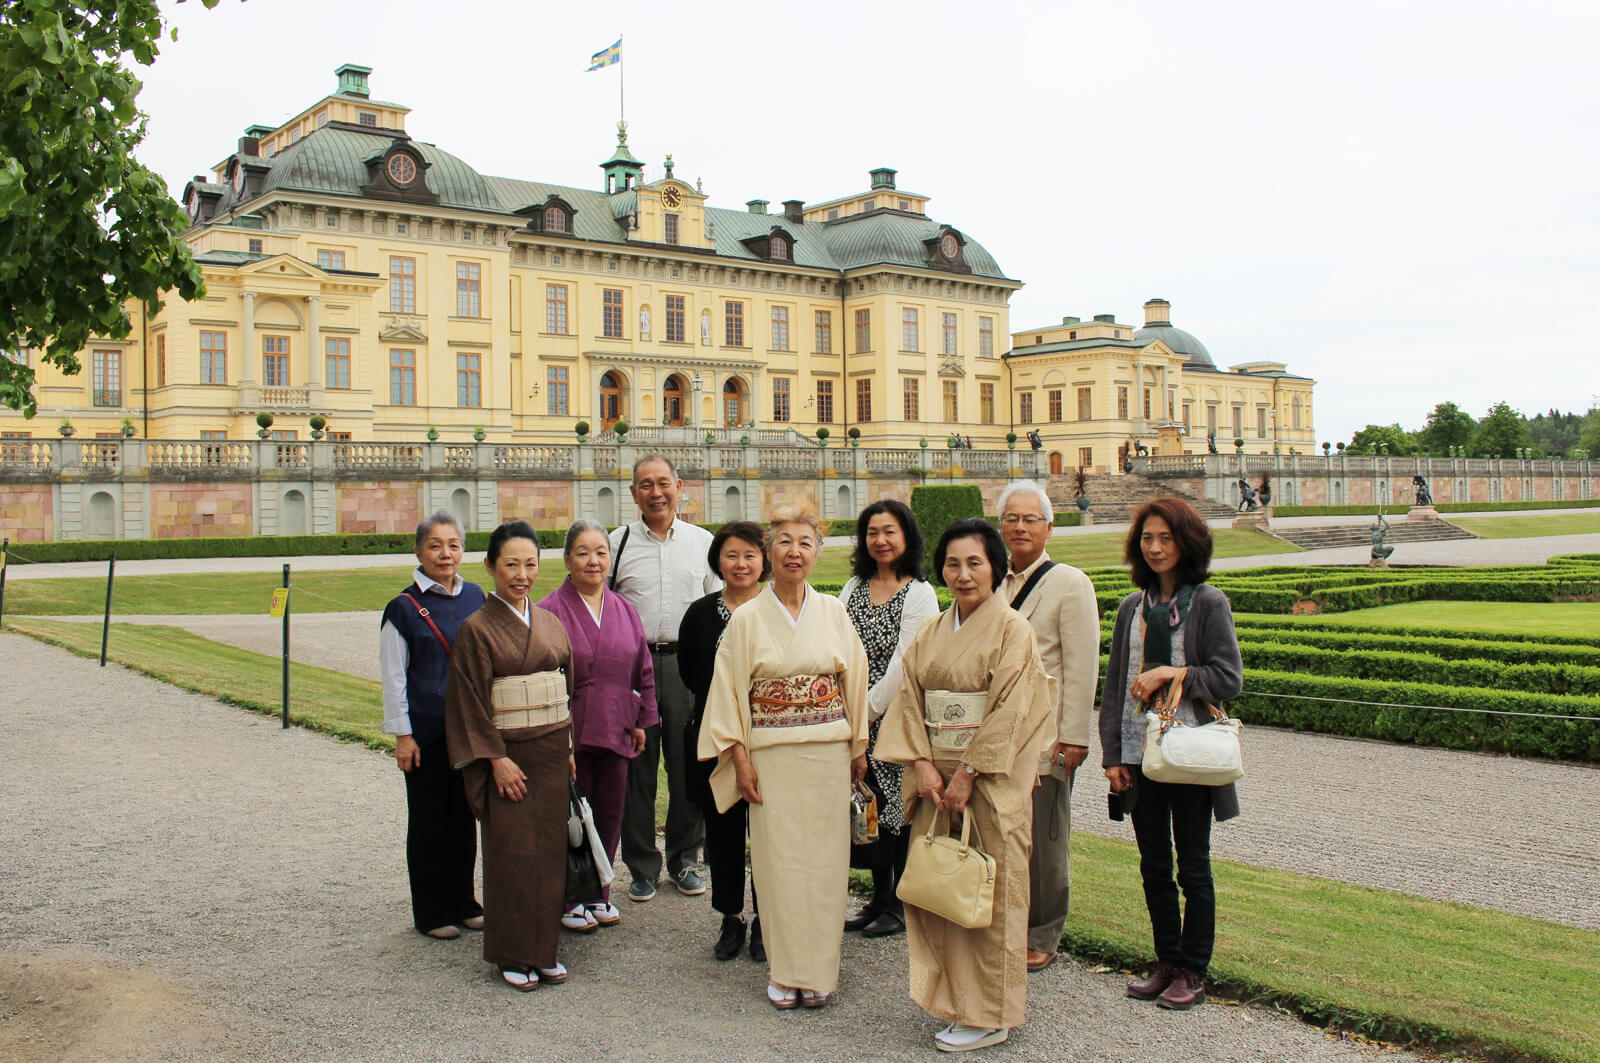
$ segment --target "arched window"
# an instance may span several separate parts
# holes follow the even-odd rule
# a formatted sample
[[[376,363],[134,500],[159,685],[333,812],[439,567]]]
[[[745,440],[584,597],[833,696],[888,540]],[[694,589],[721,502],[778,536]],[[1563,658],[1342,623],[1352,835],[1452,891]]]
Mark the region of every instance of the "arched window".
[[[451,509],[458,518],[462,522],[464,529],[470,530],[472,526],[473,507],[471,494],[466,488],[457,488],[451,494]]]
[[[608,371],[600,380],[600,417],[602,424],[602,430],[608,430],[623,416],[622,395],[622,382],[618,374]]]
[[[280,506],[278,531],[279,535],[304,535],[308,533],[306,496],[300,490],[292,489],[283,494]]]
[[[723,517],[724,521],[744,520],[744,508],[742,494],[739,487],[730,485],[726,488],[724,498]]]
[[[663,413],[664,423],[670,426],[682,426],[684,422],[684,387],[682,378],[675,374],[666,379],[663,389]]]
[[[774,261],[787,261],[789,257],[788,243],[783,237],[775,235],[770,238],[769,245],[769,258]]]
[[[602,487],[597,491],[596,500],[596,519],[608,526],[616,524],[616,496],[610,487]]]
[[[746,423],[745,408],[745,394],[741,382],[736,378],[730,378],[723,386],[724,413],[724,427],[737,427]]]
[[[567,232],[569,228],[567,214],[561,207],[551,206],[544,210],[544,230],[548,232]]]

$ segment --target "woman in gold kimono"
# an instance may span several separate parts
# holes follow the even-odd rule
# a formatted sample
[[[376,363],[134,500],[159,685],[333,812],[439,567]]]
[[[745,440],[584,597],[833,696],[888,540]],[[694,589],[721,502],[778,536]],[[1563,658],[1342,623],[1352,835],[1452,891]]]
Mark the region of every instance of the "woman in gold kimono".
[[[524,521],[502,524],[491,534],[485,564],[496,588],[483,607],[462,624],[452,651],[446,690],[446,738],[452,766],[462,770],[469,804],[481,824],[484,877],[484,959],[496,964],[505,983],[522,992],[566,981],[569,973],[557,959],[557,945],[564,906],[569,779],[573,778],[570,643],[558,618],[527,600],[539,572],[536,531]]]
[[[970,816],[975,840],[996,862],[993,919],[986,929],[966,929],[922,909],[906,905],[912,999],[929,1014],[948,1023],[934,1038],[938,1050],[957,1053],[1000,1043],[1024,1020],[1032,796],[1039,753],[1051,737],[1051,681],[1042,668],[1030,624],[993,593],[1005,578],[1006,550],[997,530],[988,521],[974,518],[955,522],[944,532],[934,552],[934,573],[952,591],[954,606],[923,624],[904,656],[904,680],[880,727],[875,755],[882,761],[911,765],[916,784],[905,788],[912,848],[942,811],[942,825]]]
[[[821,546],[822,532],[814,514],[805,511],[775,516],[765,539],[773,577],[767,589],[732,615],[719,648],[699,738],[698,757],[718,760],[709,782],[720,812],[742,799],[748,802],[752,877],[761,905],[769,970],[768,1000],[778,1009],[824,1006],[837,984],[848,882],[850,781],[864,777],[868,724],[866,654],[840,600],[811,589],[807,581]]]

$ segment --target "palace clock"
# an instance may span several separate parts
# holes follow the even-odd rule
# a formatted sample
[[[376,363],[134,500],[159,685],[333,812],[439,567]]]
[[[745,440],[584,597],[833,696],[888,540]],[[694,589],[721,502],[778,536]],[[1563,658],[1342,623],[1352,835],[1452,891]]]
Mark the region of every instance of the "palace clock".
[[[669,208],[676,209],[681,206],[682,200],[682,195],[678,188],[669,186],[662,192],[662,198],[665,205]]]
[[[387,164],[387,174],[395,184],[403,186],[408,185],[415,179],[417,170],[415,162],[408,154],[398,153],[390,157]]]
[[[940,240],[940,250],[942,255],[947,259],[954,260],[958,257],[959,251],[959,243],[954,235],[946,233]]]

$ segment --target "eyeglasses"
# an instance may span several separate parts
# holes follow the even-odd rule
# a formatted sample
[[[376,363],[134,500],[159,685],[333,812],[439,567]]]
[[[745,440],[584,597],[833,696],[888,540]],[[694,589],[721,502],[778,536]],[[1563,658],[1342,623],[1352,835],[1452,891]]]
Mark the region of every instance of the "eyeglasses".
[[[1003,526],[1012,527],[1022,525],[1031,529],[1046,525],[1046,520],[1042,516],[1034,515],[1022,515],[1009,513],[1002,516],[1000,522]]]

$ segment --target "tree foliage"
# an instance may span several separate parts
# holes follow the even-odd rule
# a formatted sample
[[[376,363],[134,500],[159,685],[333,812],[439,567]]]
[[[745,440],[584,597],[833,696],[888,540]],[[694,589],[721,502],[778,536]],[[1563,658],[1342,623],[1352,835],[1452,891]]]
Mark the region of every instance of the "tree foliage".
[[[148,66],[155,58],[164,28],[156,0],[0,0],[0,78],[6,103],[0,110],[0,350],[39,349],[39,360],[72,375],[81,369],[76,355],[94,335],[123,338],[132,330],[125,303],[137,299],[156,307],[165,289],[192,300],[203,293],[201,273],[178,236],[189,224],[160,177],[131,156],[144,137],[146,118],[135,107],[140,84],[123,60]],[[33,368],[0,357],[0,402],[34,416]],[[209,9],[220,0],[199,0]]]
[[[1430,413],[1424,427],[1416,435],[1419,448],[1426,454],[1437,456],[1447,455],[1450,447],[1468,447],[1478,426],[1476,420],[1452,401],[1439,402]]]
[[[1600,406],[1591,409],[1584,420],[1578,445],[1590,459],[1600,457]]]
[[[1352,455],[1370,455],[1378,453],[1378,444],[1387,444],[1387,454],[1393,456],[1413,455],[1417,450],[1417,438],[1397,424],[1384,426],[1370,424],[1355,433],[1345,453]]]
[[[1486,416],[1481,421],[1470,445],[1470,453],[1477,456],[1486,455],[1491,457],[1508,458],[1516,457],[1516,449],[1532,447],[1532,438],[1525,418],[1506,403],[1500,402],[1491,407]]]

